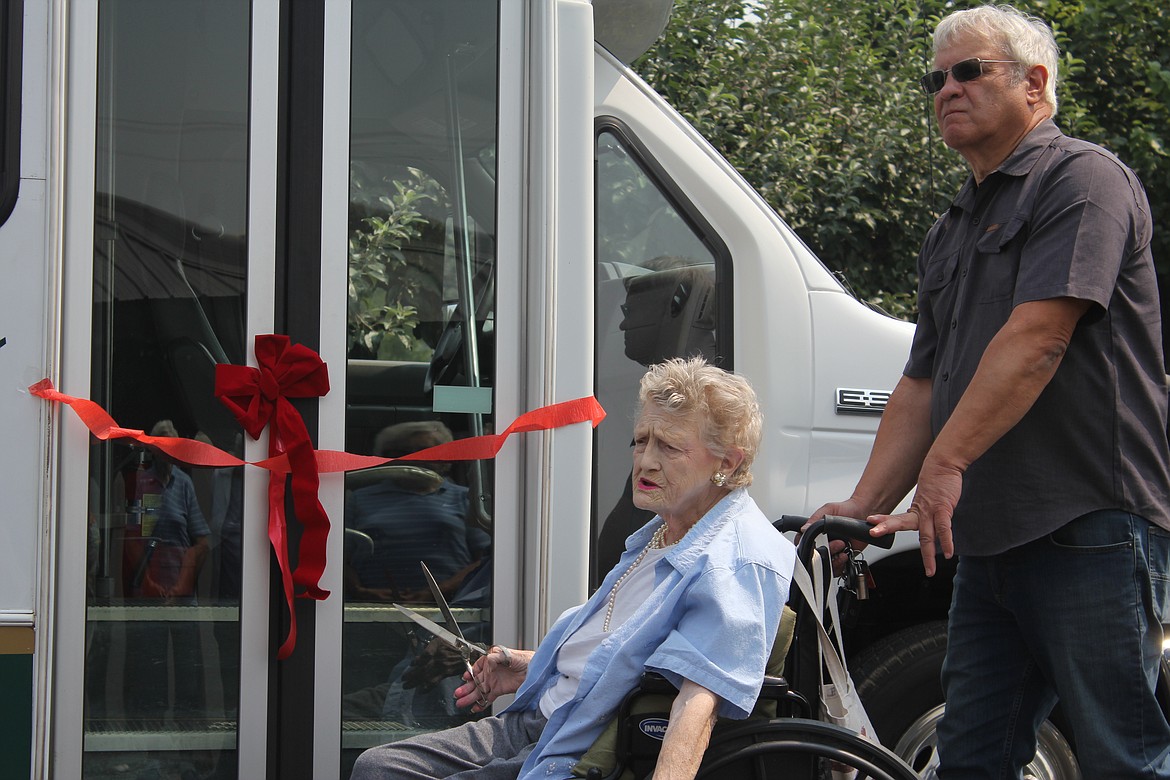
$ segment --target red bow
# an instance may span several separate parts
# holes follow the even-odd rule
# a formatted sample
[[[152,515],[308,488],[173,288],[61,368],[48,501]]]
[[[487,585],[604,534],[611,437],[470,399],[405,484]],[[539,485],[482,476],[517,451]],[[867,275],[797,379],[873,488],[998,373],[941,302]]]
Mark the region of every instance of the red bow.
[[[291,653],[296,641],[296,621],[294,605],[294,585],[305,588],[300,596],[321,600],[330,595],[318,585],[325,568],[329,520],[318,498],[319,478],[315,453],[302,417],[288,399],[320,397],[329,391],[327,368],[316,352],[300,344],[292,344],[286,335],[258,335],[255,339],[255,352],[258,368],[225,364],[217,364],[215,395],[224,403],[254,440],[269,423],[269,457],[287,456],[290,471],[294,513],[303,527],[296,571],[290,571],[284,498],[286,479],[282,473],[270,472],[268,534],[280,567],[286,602],[290,615],[289,633],[276,656],[283,660]]]

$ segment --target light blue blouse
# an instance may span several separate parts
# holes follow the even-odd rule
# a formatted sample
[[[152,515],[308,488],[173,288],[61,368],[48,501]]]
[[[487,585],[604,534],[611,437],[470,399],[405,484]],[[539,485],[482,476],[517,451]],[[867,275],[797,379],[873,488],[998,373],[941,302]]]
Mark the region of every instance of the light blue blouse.
[[[613,717],[623,697],[646,669],[664,674],[677,688],[688,678],[719,696],[719,716],[743,719],[751,712],[760,689],[765,665],[787,596],[796,554],[791,543],[777,532],[742,487],[717,503],[655,567],[656,587],[640,608],[593,651],[585,667],[576,698],[556,710],[520,773],[519,778],[568,778],[574,765]],[[535,710],[543,692],[557,681],[556,656],[561,644],[594,612],[603,608],[615,581],[648,542],[661,520],[657,517],[629,537],[622,558],[589,601],[561,616],[535,651],[525,680],[509,710]]]

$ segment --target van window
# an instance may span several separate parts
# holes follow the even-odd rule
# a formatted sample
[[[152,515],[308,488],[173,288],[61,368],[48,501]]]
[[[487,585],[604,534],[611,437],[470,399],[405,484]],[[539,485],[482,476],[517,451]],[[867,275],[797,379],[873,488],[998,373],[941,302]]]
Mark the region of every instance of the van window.
[[[23,4],[22,0],[0,0],[0,226],[6,221],[15,206],[19,185],[20,142],[21,73]]]
[[[727,275],[722,245],[667,183],[664,176],[653,171],[647,159],[619,127],[602,126],[596,140],[596,389],[598,399],[608,413],[607,424],[596,429],[594,461],[596,470],[593,507],[598,536],[593,567],[595,582],[618,561],[627,536],[653,515],[633,507],[630,482],[632,423],[637,411],[639,381],[648,366],[674,356],[700,356],[729,368],[729,339],[719,321],[720,300]]]

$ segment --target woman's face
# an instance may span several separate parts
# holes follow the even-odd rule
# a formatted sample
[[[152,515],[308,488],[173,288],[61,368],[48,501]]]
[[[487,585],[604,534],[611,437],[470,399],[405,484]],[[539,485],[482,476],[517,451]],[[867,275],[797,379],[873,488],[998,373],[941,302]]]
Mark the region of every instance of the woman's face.
[[[703,442],[701,421],[693,418],[672,416],[653,404],[644,406],[634,429],[634,445],[632,483],[634,504],[639,508],[653,511],[667,520],[686,528],[698,521],[712,505],[725,495],[727,491],[713,484],[710,479],[718,470],[730,474],[724,459],[711,452]]]

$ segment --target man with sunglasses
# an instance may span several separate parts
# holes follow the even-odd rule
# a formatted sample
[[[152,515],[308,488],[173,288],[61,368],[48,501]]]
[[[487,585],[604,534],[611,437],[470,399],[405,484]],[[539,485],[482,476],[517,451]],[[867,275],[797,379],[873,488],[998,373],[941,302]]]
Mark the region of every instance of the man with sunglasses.
[[[947,708],[937,732],[942,778],[1018,777],[1036,750],[1036,732],[1059,698],[1085,777],[1170,777],[1170,727],[1154,696],[1170,599],[1170,459],[1167,443],[1167,393],[1157,286],[1150,250],[1151,214],[1140,183],[1129,169],[1100,147],[1063,135],[1054,124],[1059,53],[1049,26],[1003,5],[952,12],[934,32],[934,70],[923,77],[944,142],[967,160],[972,175],[928,234],[919,258],[919,319],[909,361],[884,413],[869,462],[851,498],[818,511],[869,517],[876,531],[918,530],[926,574],[935,573],[938,555],[958,555],[943,677]],[[916,484],[912,505],[904,514],[889,515]]]

